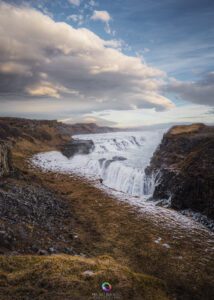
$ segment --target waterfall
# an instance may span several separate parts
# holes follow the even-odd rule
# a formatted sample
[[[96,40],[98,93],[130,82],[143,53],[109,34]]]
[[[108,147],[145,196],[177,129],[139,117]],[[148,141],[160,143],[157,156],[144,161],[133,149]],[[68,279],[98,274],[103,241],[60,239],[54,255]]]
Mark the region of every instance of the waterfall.
[[[159,144],[163,134],[163,130],[157,131],[131,132],[123,132],[100,134],[91,134],[74,136],[73,139],[90,140],[94,142],[95,147],[94,151],[87,155],[76,155],[69,159],[64,156],[59,152],[55,151],[45,153],[41,153],[34,156],[33,161],[35,165],[40,166],[44,169],[68,173],[75,173],[86,177],[90,179],[102,179],[103,185],[126,194],[139,197],[142,196],[152,196],[156,182],[155,176],[148,178],[145,174],[144,170],[149,164],[150,159],[153,153]]]

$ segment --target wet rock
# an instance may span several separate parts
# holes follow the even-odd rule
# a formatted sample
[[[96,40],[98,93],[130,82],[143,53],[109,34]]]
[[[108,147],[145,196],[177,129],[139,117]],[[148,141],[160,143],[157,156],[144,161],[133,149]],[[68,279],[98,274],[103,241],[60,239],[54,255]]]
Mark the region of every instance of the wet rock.
[[[93,141],[91,140],[72,140],[70,142],[60,146],[60,151],[61,149],[62,154],[68,158],[70,158],[75,155],[78,154],[88,154],[93,151],[95,147]]]
[[[114,161],[123,161],[127,160],[127,158],[120,156],[115,156],[111,159]]]

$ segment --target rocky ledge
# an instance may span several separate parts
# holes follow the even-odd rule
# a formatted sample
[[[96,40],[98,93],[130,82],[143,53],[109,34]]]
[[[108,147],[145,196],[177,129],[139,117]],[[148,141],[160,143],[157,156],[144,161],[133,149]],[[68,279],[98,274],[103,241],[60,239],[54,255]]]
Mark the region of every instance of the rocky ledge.
[[[147,176],[156,175],[156,185],[153,196],[154,200],[161,200],[167,202],[172,208],[180,210],[190,209],[205,215],[209,218],[214,219],[214,133],[214,126],[206,126],[203,124],[193,124],[195,125],[177,126],[173,127],[164,135],[161,143],[151,159],[150,165],[146,170]]]

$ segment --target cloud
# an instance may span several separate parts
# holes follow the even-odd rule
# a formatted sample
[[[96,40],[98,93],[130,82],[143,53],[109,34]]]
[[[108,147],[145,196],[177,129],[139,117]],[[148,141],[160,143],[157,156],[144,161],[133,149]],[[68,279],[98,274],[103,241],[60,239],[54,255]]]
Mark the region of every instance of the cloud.
[[[5,74],[17,74],[29,76],[33,74],[31,72],[29,67],[30,66],[28,66],[21,64],[13,62],[6,62],[4,63],[0,63],[0,73]]]
[[[101,21],[105,23],[109,22],[111,19],[111,18],[110,14],[106,11],[99,11],[95,10],[91,18],[92,20],[97,21],[97,20]]]
[[[120,110],[142,108],[154,108],[158,110],[165,110],[174,106],[172,102],[160,92],[166,76],[161,70],[147,65],[138,57],[125,55],[120,49],[120,41],[112,40],[104,40],[86,28],[75,28],[63,22],[56,22],[48,16],[34,9],[27,7],[19,7],[0,3],[0,101],[10,100],[25,101],[37,101],[42,99],[46,103],[44,107],[40,103],[41,113],[45,107],[49,113],[51,104],[50,98],[60,102],[60,108],[58,108],[58,114],[66,115],[72,111],[72,113],[85,113],[110,109]]]
[[[80,14],[79,15],[75,14],[73,14],[69,16],[68,15],[67,19],[72,21],[76,23],[78,23],[78,25],[82,25],[84,21],[84,16]]]
[[[111,34],[112,33],[109,23],[111,20],[112,19],[110,15],[107,11],[99,11],[95,10],[92,15],[91,18],[94,21],[100,21],[104,23],[105,23],[105,31],[109,34]]]
[[[97,5],[95,1],[94,0],[90,0],[89,3],[89,5],[93,7]]]
[[[63,119],[65,118],[58,120],[64,123],[72,124],[73,123],[95,123],[100,125],[101,126],[113,126],[117,125],[117,123],[113,121],[109,121],[104,119],[105,118],[97,117],[88,115],[84,115],[82,116],[79,115],[75,116],[71,117],[73,118],[69,118]]]
[[[70,4],[77,6],[81,5],[80,4],[80,0],[68,0]]]
[[[166,87],[166,91],[172,92],[176,94],[182,99],[186,101],[188,101],[199,104],[203,104],[211,106],[214,106],[214,72],[211,72],[207,74],[202,79],[194,82],[182,82],[175,79],[172,79]]]
[[[26,87],[26,90],[29,95],[34,96],[48,96],[56,98],[60,98],[58,89],[54,87],[51,83],[47,82],[41,82],[41,83],[31,86]]]
[[[125,127],[145,125],[147,126],[156,124],[156,125],[160,124],[164,124],[168,123],[169,124],[168,128],[174,124],[190,123],[199,122],[210,124],[214,124],[213,114],[208,106],[203,105],[199,105],[188,103],[187,105],[181,106],[176,107],[168,111],[164,111],[158,112],[153,109],[144,109],[121,111],[118,119],[118,112],[114,111],[108,111],[104,116],[103,112],[95,112],[91,114],[92,117],[99,118],[105,118],[105,120],[112,121],[117,120],[118,123],[114,126],[119,127]]]

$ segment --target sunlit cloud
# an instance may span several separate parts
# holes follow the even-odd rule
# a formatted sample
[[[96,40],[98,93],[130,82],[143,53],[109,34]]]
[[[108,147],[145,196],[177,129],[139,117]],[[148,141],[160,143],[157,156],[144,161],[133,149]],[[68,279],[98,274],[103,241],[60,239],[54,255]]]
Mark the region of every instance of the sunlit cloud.
[[[96,21],[100,21],[104,23],[105,23],[105,31],[109,34],[111,34],[112,33],[109,23],[111,20],[112,19],[110,15],[107,11],[99,11],[95,10],[93,13],[92,17],[91,15],[91,20]]]
[[[91,110],[102,110],[112,108],[118,110],[142,108],[149,108],[153,107],[158,110],[169,109],[175,105],[165,96],[161,92],[161,86],[166,74],[158,69],[147,65],[138,57],[125,55],[119,48],[120,41],[112,40],[104,40],[86,28],[76,29],[66,23],[58,22],[36,10],[28,7],[17,7],[0,3],[0,27],[2,33],[0,37],[1,64],[0,73],[1,78],[0,87],[1,100],[7,96],[13,99],[30,96],[34,98],[59,98],[63,101],[69,101],[73,103],[78,103],[78,111],[83,107],[87,107]],[[30,76],[25,77],[28,71]]]

